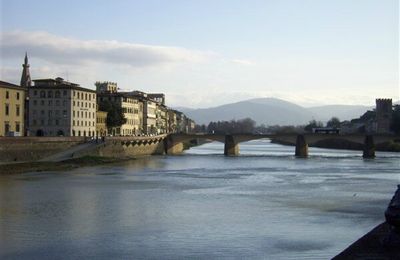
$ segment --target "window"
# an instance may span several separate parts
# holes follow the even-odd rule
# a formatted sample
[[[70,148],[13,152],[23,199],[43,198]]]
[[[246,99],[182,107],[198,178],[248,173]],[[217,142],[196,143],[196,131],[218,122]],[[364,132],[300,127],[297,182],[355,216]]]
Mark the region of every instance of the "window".
[[[44,110],[41,110],[41,114],[42,116],[46,113],[45,112]]]
[[[75,117],[75,111],[73,111],[73,117]]]
[[[52,118],[50,117],[52,117],[52,112],[54,111],[50,110],[48,112],[48,117]]]
[[[52,106],[53,102],[52,104],[52,100],[49,100],[48,103],[49,106]]]
[[[11,129],[10,128],[9,122],[5,122],[5,126],[4,127],[6,136]]]
[[[63,96],[66,96],[67,95],[67,91],[65,89],[63,92]]]
[[[38,105],[37,104],[37,100],[34,100],[33,103],[34,106]]]
[[[43,106],[45,104],[44,100],[41,100],[41,105]]]
[[[75,126],[75,120],[73,120],[73,126]]]
[[[16,132],[20,132],[20,124],[21,123],[17,122],[15,124],[15,130]]]
[[[20,116],[20,105],[16,105],[16,116]]]
[[[53,96],[53,92],[52,91],[48,91],[47,96],[48,98],[52,98]]]
[[[9,114],[9,104],[5,104],[5,115],[8,116]]]
[[[40,96],[41,98],[45,98],[46,94],[45,91],[40,91]]]
[[[20,98],[20,93],[18,92],[17,91],[16,96],[17,100],[21,99]]]
[[[56,110],[55,113],[56,116],[59,116],[59,110]]]
[[[6,99],[9,99],[9,91],[6,91]]]
[[[57,90],[55,93],[55,98],[60,98],[60,91]]]
[[[63,117],[67,117],[67,110],[63,110]]]
[[[60,100],[56,100],[56,106],[60,106]]]
[[[73,106],[75,106],[75,101],[73,101]]]
[[[63,106],[65,107],[67,105],[67,101],[65,100],[63,100]]]
[[[37,96],[37,90],[34,90],[34,96]]]
[[[80,94],[81,93],[77,92],[77,98],[80,99]]]
[[[57,118],[55,121],[55,125],[58,126],[59,124],[59,120]]]

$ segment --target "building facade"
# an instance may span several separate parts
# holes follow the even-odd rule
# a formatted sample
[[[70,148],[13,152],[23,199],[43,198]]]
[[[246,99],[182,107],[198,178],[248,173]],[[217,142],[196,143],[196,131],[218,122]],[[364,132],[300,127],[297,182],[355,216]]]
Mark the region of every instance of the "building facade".
[[[78,84],[65,81],[61,78],[55,79],[44,79],[34,80],[34,86],[29,88],[29,134],[35,136],[95,136],[96,130],[96,91],[80,87]]]
[[[26,88],[18,86],[8,82],[0,81],[0,136],[24,136],[25,122],[24,118],[25,116],[25,106]]]
[[[96,115],[96,137],[100,137],[107,136],[108,132],[107,125],[107,112],[103,111],[99,111],[97,108]]]
[[[114,127],[109,134],[116,136],[126,136],[139,135],[143,133],[143,104],[140,97],[136,96],[131,92],[117,92],[117,83],[109,82],[96,82],[96,90],[98,97],[98,103],[100,106],[102,102],[110,102],[118,106],[122,109],[124,116],[127,122],[119,127]]]

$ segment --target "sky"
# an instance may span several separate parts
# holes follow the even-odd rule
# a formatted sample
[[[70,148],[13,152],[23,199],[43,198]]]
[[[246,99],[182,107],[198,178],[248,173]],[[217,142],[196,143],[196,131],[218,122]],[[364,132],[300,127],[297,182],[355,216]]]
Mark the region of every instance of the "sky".
[[[28,54],[32,79],[61,77],[84,87],[94,89],[94,81],[116,81],[120,90],[136,90],[165,93],[167,106],[178,107],[205,108],[252,98],[275,97],[306,106],[334,104],[365,105],[374,105],[375,98],[391,98],[399,101],[399,0],[393,0],[228,0],[148,0],[144,1],[120,0],[64,0],[43,0],[39,1],[17,0],[0,0],[0,80],[19,84],[25,52]]]

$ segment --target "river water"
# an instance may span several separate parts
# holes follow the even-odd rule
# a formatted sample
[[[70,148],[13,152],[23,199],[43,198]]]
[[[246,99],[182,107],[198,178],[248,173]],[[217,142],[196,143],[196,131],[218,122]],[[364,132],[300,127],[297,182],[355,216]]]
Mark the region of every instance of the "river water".
[[[82,168],[67,172],[51,172],[33,173],[11,176],[0,176],[0,258],[9,259],[175,259],[202,258],[295,259],[330,259],[375,226],[384,221],[384,211],[400,180],[400,154],[388,153],[377,153],[377,159],[363,160],[360,151],[350,151],[310,148],[310,157],[306,159],[294,158],[294,147],[272,144],[267,140],[258,140],[240,144],[241,155],[237,157],[223,157],[223,144],[210,143],[190,149],[180,156],[152,156],[121,164]]]

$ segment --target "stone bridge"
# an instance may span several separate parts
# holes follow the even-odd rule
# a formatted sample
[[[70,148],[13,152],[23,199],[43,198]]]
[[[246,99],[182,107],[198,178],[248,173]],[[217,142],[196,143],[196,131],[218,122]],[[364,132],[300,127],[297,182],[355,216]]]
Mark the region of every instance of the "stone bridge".
[[[180,154],[183,150],[183,142],[189,141],[195,139],[204,139],[218,141],[224,143],[224,154],[228,156],[234,156],[239,154],[239,143],[259,139],[275,139],[290,144],[295,145],[295,155],[299,157],[308,157],[308,146],[317,143],[318,141],[330,139],[337,140],[346,140],[355,143],[363,144],[363,158],[375,158],[375,144],[384,143],[392,141],[400,141],[400,136],[385,134],[366,135],[364,134],[327,134],[309,133],[305,134],[233,134],[229,135],[215,134],[171,134],[166,137],[164,141],[166,154]]]

